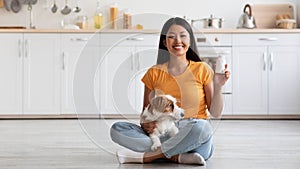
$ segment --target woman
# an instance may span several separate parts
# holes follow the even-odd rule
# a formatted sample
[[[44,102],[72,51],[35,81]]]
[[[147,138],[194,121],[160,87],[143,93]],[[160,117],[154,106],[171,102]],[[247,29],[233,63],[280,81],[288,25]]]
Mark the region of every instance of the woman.
[[[111,136],[112,140],[128,149],[121,150],[117,152],[117,156],[120,163],[148,163],[158,159],[167,159],[179,163],[205,165],[205,160],[209,159],[213,153],[212,134],[212,130],[208,120],[209,116],[217,117],[221,115],[223,104],[221,92],[222,87],[228,79],[230,74],[226,69],[227,65],[224,66],[225,74],[214,74],[213,70],[205,63],[201,61],[198,55],[195,39],[191,27],[184,19],[176,17],[168,20],[163,26],[160,37],[157,65],[152,66],[146,73],[142,79],[145,85],[144,98],[144,108],[149,104],[149,100],[157,94],[161,93],[173,95],[179,102],[179,106],[185,110],[184,119],[179,121],[176,125],[179,129],[178,134],[171,138],[161,138],[162,142],[162,146],[155,151],[150,150],[152,143],[147,133],[151,132],[155,126],[156,122],[145,123],[141,123],[142,129],[140,126],[126,122],[118,122],[113,125],[111,129]]]

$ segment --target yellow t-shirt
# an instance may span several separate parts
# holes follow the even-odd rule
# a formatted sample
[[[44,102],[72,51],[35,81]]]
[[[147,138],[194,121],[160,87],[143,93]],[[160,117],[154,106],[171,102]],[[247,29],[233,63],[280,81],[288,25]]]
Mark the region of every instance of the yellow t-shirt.
[[[184,109],[185,113],[184,118],[195,118],[208,119],[207,106],[205,97],[204,86],[211,82],[213,75],[213,71],[209,65],[204,62],[199,62],[189,61],[189,65],[185,72],[178,76],[173,76],[168,73],[168,62],[161,64],[152,66],[146,73],[142,79],[142,82],[151,90],[157,90],[167,94],[171,95],[176,98],[178,102],[178,106]]]

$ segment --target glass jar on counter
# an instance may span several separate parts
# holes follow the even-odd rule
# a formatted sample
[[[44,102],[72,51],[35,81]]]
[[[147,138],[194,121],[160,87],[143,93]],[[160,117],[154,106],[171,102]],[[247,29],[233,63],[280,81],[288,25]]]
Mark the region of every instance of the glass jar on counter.
[[[117,3],[115,3],[111,5],[110,8],[110,15],[111,29],[115,29],[116,31],[117,27],[117,23],[118,11],[118,7]]]
[[[76,25],[79,26],[80,29],[88,29],[88,17],[86,16],[78,16],[76,21]]]
[[[123,29],[132,29],[132,14],[131,13],[128,9],[124,11],[123,16]]]

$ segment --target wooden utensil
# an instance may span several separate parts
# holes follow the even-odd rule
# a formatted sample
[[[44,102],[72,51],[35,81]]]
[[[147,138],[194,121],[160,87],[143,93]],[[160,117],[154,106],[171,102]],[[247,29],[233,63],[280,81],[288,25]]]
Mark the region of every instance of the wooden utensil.
[[[0,8],[3,8],[4,6],[4,0],[0,0]]]

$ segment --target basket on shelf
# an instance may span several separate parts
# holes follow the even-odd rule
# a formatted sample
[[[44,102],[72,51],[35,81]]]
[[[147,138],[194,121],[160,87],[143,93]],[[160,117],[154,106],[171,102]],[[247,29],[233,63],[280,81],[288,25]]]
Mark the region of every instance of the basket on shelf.
[[[276,21],[276,26],[277,28],[286,29],[294,29],[296,25],[296,20],[294,19],[281,19]]]
[[[276,28],[287,29],[292,29],[296,27],[296,20],[291,18],[292,17],[288,14],[284,14],[284,15],[277,14],[276,17]]]

